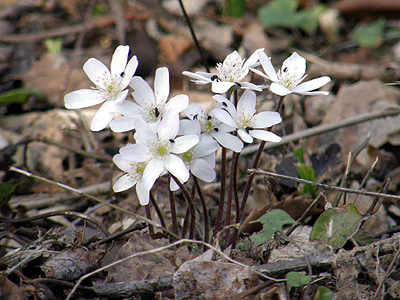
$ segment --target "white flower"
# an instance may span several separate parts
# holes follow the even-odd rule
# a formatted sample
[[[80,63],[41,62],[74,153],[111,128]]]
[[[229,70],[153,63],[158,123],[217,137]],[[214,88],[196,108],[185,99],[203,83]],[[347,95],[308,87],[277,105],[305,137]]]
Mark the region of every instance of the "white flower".
[[[113,118],[115,107],[121,104],[126,98],[129,91],[124,89],[127,87],[138,66],[137,56],[133,56],[128,63],[129,46],[121,46],[117,47],[112,57],[111,63],[110,67],[111,71],[101,62],[95,58],[91,58],[84,64],[83,69],[91,81],[95,84],[95,88],[78,90],[67,94],[64,98],[66,108],[71,109],[78,109],[93,106],[105,102],[96,113],[91,122],[91,130],[96,131],[104,129]]]
[[[125,172],[125,175],[121,176],[113,185],[113,190],[116,192],[121,192],[126,190],[136,185],[136,191],[139,201],[141,205],[147,205],[149,202],[149,191],[144,188],[142,179],[146,164],[145,162],[134,162],[126,160],[122,158],[121,154],[118,154],[113,157],[113,161],[118,168]]]
[[[252,91],[246,90],[239,100],[236,109],[232,102],[220,95],[216,95],[212,98],[221,103],[223,108],[217,108],[214,112],[216,118],[228,125],[238,129],[237,132],[242,140],[247,143],[252,143],[254,137],[264,141],[273,142],[280,142],[281,138],[269,131],[265,130],[261,130],[280,123],[282,120],[279,113],[267,111],[256,114],[256,94]]]
[[[206,182],[211,182],[215,179],[216,175],[215,168],[215,153],[219,147],[219,144],[212,139],[203,136],[198,144],[193,147],[187,151],[180,155],[188,170],[196,177]],[[170,187],[172,191],[178,190],[180,188],[175,181],[171,179]]]
[[[175,154],[181,154],[187,151],[199,142],[199,137],[196,135],[191,135],[176,137],[179,127],[179,116],[174,110],[168,110],[156,129],[153,128],[143,120],[139,118],[135,121],[136,135],[138,143],[121,148],[120,153],[124,159],[136,162],[147,162],[147,165],[143,172],[142,180],[144,189],[149,191],[157,178],[167,171],[176,177],[179,181],[183,183],[187,181],[189,177],[189,173],[183,161]]]
[[[189,105],[187,109],[184,110],[185,115],[190,119],[181,120],[181,132],[184,134],[197,134],[200,132],[203,138],[215,139],[220,145],[235,152],[241,152],[243,145],[240,139],[229,133],[236,129],[223,123],[214,117],[213,110],[208,115],[206,112],[201,106],[197,105]]]
[[[136,103],[126,101],[117,107],[115,111],[123,115],[120,118],[113,120],[110,124],[111,129],[116,132],[122,132],[134,129],[135,119],[141,118],[148,123],[155,123],[161,119],[168,109],[172,109],[179,113],[187,107],[189,102],[189,99],[187,95],[178,95],[173,97],[167,102],[170,90],[169,73],[167,67],[157,68],[154,81],[154,92],[146,81],[142,78],[138,76],[133,77],[129,85],[133,90],[132,95]]]
[[[261,87],[247,82],[242,82],[248,73],[250,67],[256,67],[258,63],[258,53],[264,52],[263,48],[255,51],[246,62],[241,57],[236,50],[227,56],[223,63],[218,63],[216,67],[219,75],[203,72],[196,72],[196,73],[185,71],[182,74],[194,79],[193,81],[197,84],[206,84],[211,83],[211,88],[214,93],[225,93],[234,86],[240,88],[261,91]]]
[[[284,96],[291,93],[295,93],[305,95],[327,95],[330,93],[323,91],[313,91],[323,86],[331,81],[330,77],[326,76],[321,77],[302,83],[307,75],[305,75],[306,65],[306,60],[295,52],[283,62],[281,69],[276,73],[269,57],[263,52],[259,52],[259,58],[261,65],[264,70],[265,74],[255,69],[250,69],[261,76],[273,81],[270,87],[270,91],[280,96]]]

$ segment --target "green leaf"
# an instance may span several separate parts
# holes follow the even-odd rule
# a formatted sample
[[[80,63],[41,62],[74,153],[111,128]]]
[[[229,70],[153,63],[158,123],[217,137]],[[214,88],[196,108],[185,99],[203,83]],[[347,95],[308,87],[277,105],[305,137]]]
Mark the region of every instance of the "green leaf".
[[[289,216],[286,212],[280,209],[276,209],[268,212],[255,221],[253,222],[261,222],[263,225],[263,230],[260,232],[251,236],[250,235],[250,240],[255,243],[260,245],[265,243],[272,238],[275,233],[282,230],[284,225],[291,225],[295,223],[295,220]]]
[[[300,163],[296,164],[295,165],[297,170],[299,178],[315,182],[316,178],[315,176],[315,172],[313,167],[305,164]],[[311,196],[315,197],[317,190],[315,186],[307,184],[305,184],[304,187],[304,193],[306,194],[310,193],[312,195]]]
[[[298,5],[298,0],[274,0],[263,6],[258,10],[258,18],[262,24],[266,27],[275,27],[279,26],[286,27],[298,27],[300,19],[296,12]]]
[[[289,272],[286,276],[287,283],[291,286],[294,287],[299,287],[308,284],[311,280],[311,276],[308,276],[298,272]]]
[[[2,202],[12,195],[17,187],[25,183],[25,181],[20,181],[16,182],[12,181],[6,181],[8,182],[0,183],[0,206],[4,205],[3,204]]]
[[[246,0],[225,0],[224,11],[224,15],[231,16],[238,18],[242,17],[244,15],[245,11]]]
[[[351,203],[339,208],[335,207],[326,209],[316,221],[313,227],[310,238],[311,241],[318,241],[324,244],[329,245],[334,249],[338,249],[342,247],[350,237],[351,237],[358,231],[362,218],[362,216],[354,204]]]
[[[383,40],[385,25],[385,20],[380,19],[361,27],[355,29],[352,33],[352,40],[358,44],[363,47],[370,48],[377,48],[382,44]]]
[[[319,19],[322,14],[328,10],[327,6],[323,5],[317,5],[312,7],[304,9],[303,11],[299,12],[299,17],[301,20],[300,24],[300,28],[304,30],[306,33],[311,34],[315,33],[319,25]]]
[[[39,99],[43,99],[44,95],[41,93],[34,90],[22,88],[18,88],[0,94],[0,105],[18,104],[22,104],[26,102],[27,101],[29,97],[33,96]]]
[[[314,298],[314,300],[331,300],[333,298],[334,294],[330,289],[320,286],[322,287],[319,287],[316,294]]]

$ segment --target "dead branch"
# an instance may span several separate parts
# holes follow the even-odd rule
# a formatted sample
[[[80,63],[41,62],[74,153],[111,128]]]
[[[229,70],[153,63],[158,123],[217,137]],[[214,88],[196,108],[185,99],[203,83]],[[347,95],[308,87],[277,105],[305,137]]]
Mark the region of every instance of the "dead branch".
[[[94,289],[96,293],[100,296],[111,298],[113,299],[118,298],[126,298],[131,297],[138,294],[153,293],[159,291],[169,290],[173,288],[173,274],[168,276],[160,277],[149,280],[143,280],[128,282],[105,283],[95,282],[94,285]]]
[[[346,63],[331,62],[317,57],[308,53],[300,51],[301,55],[309,61],[313,63],[307,71],[310,77],[316,77],[323,74],[339,80],[347,80],[351,79],[356,81],[363,80],[369,80],[378,79],[384,82],[391,82],[400,79],[400,65],[392,64],[380,65],[376,66]]]

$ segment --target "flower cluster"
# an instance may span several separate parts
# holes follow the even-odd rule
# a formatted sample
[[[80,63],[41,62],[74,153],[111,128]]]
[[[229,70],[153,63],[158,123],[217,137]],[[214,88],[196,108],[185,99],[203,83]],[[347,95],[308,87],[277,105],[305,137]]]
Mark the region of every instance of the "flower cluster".
[[[90,128],[94,131],[99,131],[109,126],[114,132],[126,132],[135,129],[134,138],[135,142],[124,147],[112,158],[115,165],[125,173],[112,185],[115,192],[124,191],[136,185],[136,191],[141,205],[148,205],[150,191],[158,178],[166,174],[172,174],[173,178],[183,184],[192,176],[211,183],[215,178],[215,155],[220,146],[238,153],[243,149],[245,143],[252,143],[256,138],[268,142],[278,142],[282,139],[270,131],[271,127],[282,121],[279,113],[266,111],[257,113],[256,107],[257,103],[256,92],[267,87],[244,81],[251,70],[272,82],[269,87],[271,92],[281,96],[293,93],[308,95],[328,94],[326,92],[314,91],[329,82],[330,78],[326,76],[302,83],[304,77],[306,60],[294,52],[285,62],[279,72],[275,71],[268,56],[264,53],[264,49],[257,49],[246,62],[236,50],[227,56],[223,63],[219,63],[216,67],[219,74],[183,72],[198,84],[211,84],[211,88],[214,93],[215,107],[207,112],[199,105],[189,105],[189,97],[185,95],[178,95],[169,99],[170,88],[168,68],[162,67],[156,70],[153,90],[143,78],[134,75],[139,63],[135,55],[128,62],[129,46],[118,46],[112,57],[110,70],[101,62],[93,58],[89,59],[83,66],[84,71],[95,86],[90,89],[83,89],[69,93],[64,98],[66,109],[79,109],[103,103],[94,116]],[[170,190],[178,190],[179,184],[171,179]],[[243,90],[239,100],[232,99],[237,94],[237,90]],[[256,69],[260,64],[265,73]],[[129,88],[132,98],[128,100]],[[186,117],[180,119],[180,112]],[[221,95],[225,93],[228,98]]]

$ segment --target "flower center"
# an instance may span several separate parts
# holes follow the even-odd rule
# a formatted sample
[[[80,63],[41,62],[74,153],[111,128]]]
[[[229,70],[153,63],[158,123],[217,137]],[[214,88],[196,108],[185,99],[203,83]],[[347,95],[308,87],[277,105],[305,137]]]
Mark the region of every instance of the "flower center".
[[[191,152],[190,150],[182,154],[182,157],[185,163],[190,165],[192,163],[193,157],[194,156],[192,150]]]
[[[152,148],[153,156],[157,159],[165,160],[170,153],[170,149],[169,142],[167,141],[159,141],[154,143]]]
[[[219,73],[219,77],[218,77],[221,81],[230,82],[241,81],[239,80],[243,79],[241,75],[242,73],[243,60],[238,56],[234,58],[230,57],[227,57],[223,63],[218,63],[216,67]]]

